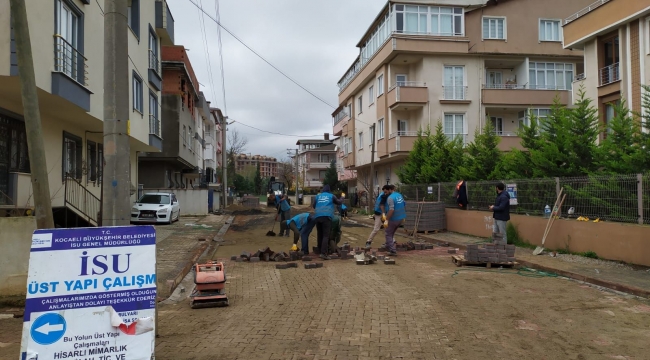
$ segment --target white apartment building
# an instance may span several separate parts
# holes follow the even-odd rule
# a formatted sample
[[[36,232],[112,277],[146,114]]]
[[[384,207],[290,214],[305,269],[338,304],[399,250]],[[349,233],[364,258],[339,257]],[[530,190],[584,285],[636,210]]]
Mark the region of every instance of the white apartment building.
[[[81,224],[97,225],[100,206],[103,161],[104,23],[102,2],[83,0],[41,0],[26,2],[43,129],[50,188],[56,224],[65,227],[65,220],[78,215]],[[137,157],[138,152],[158,152],[161,148],[159,115],[160,109],[161,72],[158,58],[161,43],[173,43],[173,19],[164,0],[131,0],[128,14],[129,34],[128,44],[130,89],[130,153],[132,197],[135,197],[138,182]],[[21,94],[13,33],[11,28],[9,0],[0,0],[0,22],[5,28],[0,33],[0,127],[0,209],[32,208],[30,166],[27,151]]]
[[[298,155],[298,159],[299,187],[304,190],[318,190],[323,184],[326,172],[332,161],[336,161],[336,156],[335,145],[332,140],[318,140],[308,139],[306,140],[298,140],[296,144],[299,146]]]
[[[350,180],[349,185],[363,190],[367,184],[374,191],[382,184],[399,182],[396,172],[412,148],[418,129],[434,128],[440,121],[448,138],[461,138],[464,143],[472,142],[476,129],[482,129],[486,121],[490,121],[501,138],[500,148],[505,151],[522,147],[516,133],[518,129],[529,122],[528,114],[532,111],[542,117],[549,111],[556,97],[564,105],[572,104],[572,92],[575,75],[583,71],[582,52],[564,49],[562,43],[562,19],[589,4],[593,0],[545,0],[490,1],[482,0],[453,0],[443,1],[423,0],[401,1],[388,1],[358,43],[359,55],[339,81],[339,108],[333,114],[333,135],[341,137],[342,151],[339,156],[345,170],[356,170],[357,182]],[[371,153],[373,140],[375,144],[374,173],[370,174]]]

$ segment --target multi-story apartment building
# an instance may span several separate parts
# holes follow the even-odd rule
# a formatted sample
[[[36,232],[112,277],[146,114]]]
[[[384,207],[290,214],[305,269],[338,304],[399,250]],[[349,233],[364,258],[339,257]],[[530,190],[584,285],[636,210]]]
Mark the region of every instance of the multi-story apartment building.
[[[207,121],[204,132],[205,147],[204,154],[205,183],[210,184],[215,184],[221,182],[217,177],[217,169],[221,169],[222,159],[221,141],[222,137],[221,130],[221,125],[224,120],[221,110],[217,108],[210,108],[210,115]]]
[[[574,76],[583,71],[582,52],[562,48],[562,19],[589,4],[594,0],[507,0],[452,0],[444,1],[424,0],[400,1],[388,1],[358,44],[361,53],[339,81],[339,107],[333,115],[334,135],[341,137],[342,151],[340,157],[345,169],[357,171],[357,186],[375,188],[383,182],[399,182],[395,173],[411,149],[419,129],[434,128],[440,121],[448,138],[461,138],[464,143],[472,142],[476,129],[482,129],[486,121],[490,121],[501,138],[500,148],[506,150],[521,146],[515,131],[522,125],[528,123],[530,111],[543,118],[557,97],[565,106],[571,103]],[[371,150],[375,143],[374,174],[370,174]]]
[[[259,155],[239,154],[236,158],[236,173],[255,172],[258,164],[260,165],[260,173],[262,178],[279,177],[280,175],[280,167],[282,164],[278,162],[277,158]]]
[[[97,224],[100,207],[103,151],[104,35],[104,20],[100,3],[83,0],[44,0],[26,2],[37,86],[39,98],[50,191],[57,225],[66,226],[66,218],[81,217],[92,226]],[[161,148],[160,137],[156,130],[159,126],[161,74],[158,58],[161,43],[173,41],[173,19],[164,0],[151,1],[131,0],[128,15],[128,45],[130,89],[129,120],[130,152],[131,174],[132,193],[135,197],[138,182],[137,157],[138,152],[158,152]],[[9,0],[0,0],[0,23],[5,28],[0,33],[0,207],[27,208],[32,206],[30,167],[28,156],[15,45],[10,18]]]
[[[336,145],[326,135],[325,140],[316,140],[312,139],[302,140],[298,140],[296,144],[299,146],[298,155],[298,171],[300,178],[299,186],[303,189],[316,190],[322,187],[325,174],[332,161],[336,161]]]
[[[161,119],[162,125],[161,135],[164,140],[161,152],[153,153],[143,153],[139,160],[140,182],[146,188],[154,189],[161,188],[184,188],[200,186],[202,173],[204,144],[202,136],[203,120],[203,114],[210,114],[208,103],[199,91],[199,84],[194,72],[186,50],[183,46],[162,46],[162,75],[163,79]]]
[[[638,113],[642,112],[642,85],[650,85],[650,1],[630,0],[602,0],[582,9],[564,20],[563,34],[565,47],[574,50],[584,51],[584,73],[578,75],[578,80],[574,85],[574,93],[583,87],[587,95],[598,108],[600,121],[604,126],[614,115],[614,105],[624,99],[629,109]]]

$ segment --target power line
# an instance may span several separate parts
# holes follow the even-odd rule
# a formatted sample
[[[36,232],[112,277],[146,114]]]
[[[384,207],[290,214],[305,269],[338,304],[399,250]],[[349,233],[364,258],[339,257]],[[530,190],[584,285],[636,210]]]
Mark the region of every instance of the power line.
[[[331,107],[335,109],[338,107],[330,104],[326,101],[312,92],[292,78],[270,62],[245,43],[240,39],[232,32],[224,26],[216,19],[206,12],[193,0],[188,0],[212,20],[220,27],[227,32],[234,38],[253,53],[289,80],[302,89],[323,103]]]
[[[227,114],[226,91],[225,83],[223,55],[222,46],[221,27],[217,26],[218,42],[218,48],[220,59],[220,67],[222,87],[224,114]],[[220,22],[220,13],[219,0],[215,0],[216,19]]]
[[[202,13],[203,8],[202,4],[202,0],[199,0],[200,5],[199,12],[199,23],[201,30],[204,47],[206,58],[207,67],[211,91],[214,94],[215,89],[214,84],[214,77],[211,65],[211,61],[209,47],[207,40],[207,37],[205,25],[205,15],[204,17],[205,12]]]
[[[287,134],[269,131],[261,129],[258,128],[250,125],[248,125],[237,120],[236,120],[235,124],[239,124],[259,131],[275,135],[287,136],[292,137],[321,137],[325,134],[311,135],[305,135]],[[230,118],[229,118],[231,120],[235,120]]]

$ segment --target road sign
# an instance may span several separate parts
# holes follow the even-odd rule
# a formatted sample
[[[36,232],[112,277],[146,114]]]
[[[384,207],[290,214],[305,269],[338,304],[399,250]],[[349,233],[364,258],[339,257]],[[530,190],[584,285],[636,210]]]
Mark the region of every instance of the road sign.
[[[60,340],[65,333],[66,327],[66,322],[63,316],[57,313],[46,313],[37,318],[34,322],[32,322],[30,334],[32,339],[37,343],[43,345],[50,345]]]
[[[151,226],[129,226],[121,227],[36,230],[33,235],[30,256],[26,301],[21,349],[21,359],[27,360],[72,359],[118,359],[150,360],[154,349],[155,338],[154,323],[156,296],[156,240],[155,229]]]

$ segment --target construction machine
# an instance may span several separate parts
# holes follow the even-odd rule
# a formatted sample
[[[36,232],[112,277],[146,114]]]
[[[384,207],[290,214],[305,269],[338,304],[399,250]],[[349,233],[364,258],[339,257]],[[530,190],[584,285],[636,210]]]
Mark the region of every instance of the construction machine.
[[[267,190],[267,207],[273,207],[277,205],[275,199],[279,200],[282,196],[286,195],[286,190],[284,182],[276,181],[276,177],[271,177],[268,183]]]
[[[224,266],[222,262],[211,261],[201,264],[195,264],[192,269],[194,273],[194,280],[195,286],[190,296],[190,304],[193,309],[220,306],[228,306],[229,304],[225,291],[226,276]]]

